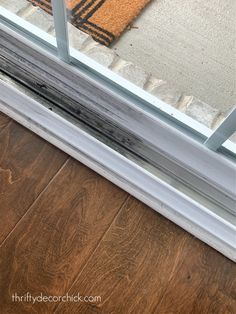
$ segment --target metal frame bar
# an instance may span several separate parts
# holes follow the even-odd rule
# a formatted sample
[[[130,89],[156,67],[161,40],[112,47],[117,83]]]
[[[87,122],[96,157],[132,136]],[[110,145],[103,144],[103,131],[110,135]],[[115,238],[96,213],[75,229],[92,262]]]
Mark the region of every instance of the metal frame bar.
[[[52,0],[52,7],[54,23],[56,37],[58,52],[58,57],[62,60],[68,63],[70,63],[69,47],[68,30],[67,23],[67,18],[65,2],[64,0]]]
[[[231,112],[225,119],[221,124],[205,142],[204,145],[210,149],[214,151],[215,151],[220,148],[221,145],[235,132],[236,132],[236,105],[235,107]]]

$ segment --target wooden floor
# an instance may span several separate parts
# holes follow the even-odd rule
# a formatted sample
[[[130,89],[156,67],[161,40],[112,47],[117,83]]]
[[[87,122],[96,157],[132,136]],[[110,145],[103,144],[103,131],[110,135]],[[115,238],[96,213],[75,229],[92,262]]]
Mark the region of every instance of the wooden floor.
[[[232,262],[106,180],[27,130],[5,116],[0,115],[0,313],[6,314],[37,313],[108,313],[135,314],[164,313],[168,314],[209,313],[215,314],[236,313],[236,265]],[[26,296],[27,293],[33,297],[44,296],[77,296],[100,296],[102,301],[82,302],[26,302],[14,301],[12,296]]]

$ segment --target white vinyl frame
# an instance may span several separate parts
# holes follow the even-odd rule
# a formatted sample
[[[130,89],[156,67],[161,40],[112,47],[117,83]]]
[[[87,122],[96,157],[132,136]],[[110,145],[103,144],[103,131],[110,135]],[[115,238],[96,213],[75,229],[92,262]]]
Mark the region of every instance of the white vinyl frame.
[[[0,111],[6,114],[43,138],[64,151],[140,200],[158,212],[219,251],[226,256],[236,262],[236,226],[195,201],[128,159],[116,152],[62,117],[46,108],[36,101],[1,80],[0,85]]]
[[[70,62],[69,49],[69,40],[68,36],[67,19],[65,1],[63,0],[53,0],[51,1],[52,5],[52,10],[53,14],[55,31],[57,43],[58,53],[58,57],[62,60],[68,63]]]
[[[216,151],[235,131],[236,133],[236,107],[234,107],[229,114],[221,124],[214,132],[206,141],[204,144],[210,149]]]
[[[202,144],[213,132],[204,126],[154,97],[77,51],[71,48],[71,60],[78,68],[59,60],[55,54],[55,38],[34,27],[30,26],[30,31],[43,38],[43,46],[50,47],[50,52],[44,50],[28,39],[3,24],[0,31],[12,37],[23,46],[27,47],[25,54],[34,60],[53,82],[53,75],[62,83],[60,89],[65,92],[70,88],[70,96],[79,103],[81,99],[73,90],[78,90],[78,82],[81,82],[81,94],[86,96],[90,101],[84,105],[92,106],[93,102],[97,112],[124,129],[129,130],[149,147],[162,154],[164,163],[171,162],[174,174],[181,176],[187,171],[190,175],[189,179],[194,186],[202,182],[208,193],[214,193],[216,198],[218,193],[224,197],[224,205],[236,213],[235,203],[236,197],[236,168],[235,164],[223,156],[208,149]],[[236,228],[234,224],[220,217],[208,209],[167,184],[137,165],[79,129],[65,119],[44,108],[38,103],[1,81],[0,86],[0,110],[77,159],[93,169],[182,227],[235,261],[236,257]],[[14,23],[19,24],[24,34],[24,29],[29,29],[29,24],[16,16]],[[223,148],[235,154],[235,145],[229,141],[225,141]],[[184,127],[203,140],[199,142],[182,132]],[[164,115],[171,115],[174,120],[179,120],[179,129],[175,122],[168,124]],[[114,88],[106,85],[103,79],[99,80],[99,76],[108,77],[110,81],[114,83]],[[83,66],[100,75],[94,77],[83,71]],[[6,19],[12,18],[11,13],[0,10],[0,16],[4,13]],[[131,90],[131,95],[124,95],[123,89]],[[88,93],[91,87],[95,94]],[[38,55],[43,62],[39,62]],[[135,100],[132,95],[136,95]],[[123,108],[122,112],[118,108]]]

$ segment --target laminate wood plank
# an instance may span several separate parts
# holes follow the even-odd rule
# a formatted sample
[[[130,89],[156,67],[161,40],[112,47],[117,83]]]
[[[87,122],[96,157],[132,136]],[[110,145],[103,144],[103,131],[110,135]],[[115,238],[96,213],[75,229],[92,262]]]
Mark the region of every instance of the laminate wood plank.
[[[101,296],[101,302],[60,303],[55,313],[84,313],[145,314],[156,313],[160,314],[191,313],[229,313],[233,314],[235,291],[235,277],[236,265],[217,252],[185,232],[180,228],[134,199],[130,199],[114,221],[109,230],[70,290],[68,295],[95,296]]]
[[[166,219],[165,219],[149,208],[138,201],[132,198],[121,211],[112,225],[109,231],[100,243],[98,248],[89,261],[81,274],[69,292],[69,295],[96,296],[101,296],[102,303],[74,303],[60,304],[57,309],[57,313],[133,313],[137,314],[150,313],[155,308],[157,300],[162,296],[165,290],[169,279],[175,270],[177,262],[187,239],[187,235],[179,228]]]
[[[52,313],[56,303],[41,303],[33,304],[28,302],[16,303],[12,302],[11,297],[15,292],[19,295],[23,295],[28,292],[35,296],[42,294],[47,296],[62,295],[67,292],[78,274],[82,269],[87,260],[114,219],[129,195],[75,160],[70,160],[35,203],[17,226],[0,250],[0,308],[7,313]]]
[[[0,113],[0,133],[8,124],[8,122],[9,124],[11,120],[10,117],[7,116],[1,112]]]
[[[177,268],[173,276],[168,285],[168,287],[154,311],[153,313],[173,313],[180,314],[184,313],[223,314],[236,314],[236,264],[226,258],[205,244],[196,239],[188,240],[185,250],[187,254],[185,259],[181,259]]]
[[[28,209],[34,201],[62,166],[68,158],[68,156],[43,140],[36,135],[28,131],[18,124],[13,121],[5,127],[0,134],[0,217],[0,245]],[[4,119],[0,121],[8,121]]]

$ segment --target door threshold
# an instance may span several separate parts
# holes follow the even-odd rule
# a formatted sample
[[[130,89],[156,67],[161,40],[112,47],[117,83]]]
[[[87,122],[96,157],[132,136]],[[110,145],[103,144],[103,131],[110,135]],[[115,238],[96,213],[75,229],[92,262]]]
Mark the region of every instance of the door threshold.
[[[156,167],[152,166],[146,161],[87,125],[75,119],[40,96],[25,88],[6,80],[0,79],[0,110],[27,128],[106,178],[181,227],[234,261],[236,261],[236,216],[213,203],[182,183]]]

